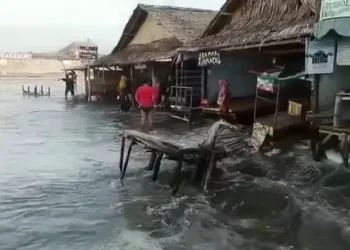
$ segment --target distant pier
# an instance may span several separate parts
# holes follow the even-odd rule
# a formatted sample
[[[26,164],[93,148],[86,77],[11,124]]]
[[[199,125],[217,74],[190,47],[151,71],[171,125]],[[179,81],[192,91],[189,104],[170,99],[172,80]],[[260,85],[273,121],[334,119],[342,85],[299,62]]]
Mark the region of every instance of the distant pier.
[[[38,92],[38,88],[39,87],[35,86],[33,92],[31,92],[30,87],[31,86],[27,86],[26,90],[23,84],[22,86],[22,90],[23,96],[32,96],[36,97],[49,96],[51,95],[51,89],[49,86],[46,93],[45,94],[43,86],[40,86],[40,90]]]

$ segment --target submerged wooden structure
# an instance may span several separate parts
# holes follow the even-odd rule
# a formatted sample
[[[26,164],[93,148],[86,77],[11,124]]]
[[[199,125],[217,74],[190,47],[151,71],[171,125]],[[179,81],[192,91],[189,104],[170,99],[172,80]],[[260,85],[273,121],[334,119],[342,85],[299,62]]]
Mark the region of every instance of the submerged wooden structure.
[[[172,193],[175,194],[185,178],[182,174],[184,163],[194,164],[195,165],[191,172],[191,182],[195,183],[201,179],[201,185],[206,191],[216,164],[217,160],[221,159],[231,152],[238,152],[247,145],[243,140],[233,138],[231,134],[225,134],[219,135],[223,127],[227,127],[226,123],[216,122],[209,131],[209,138],[196,147],[184,147],[173,142],[168,141],[156,136],[133,130],[125,130],[122,135],[120,152],[119,167],[121,174],[121,180],[123,180],[126,173],[133,147],[137,144],[142,145],[146,150],[150,151],[150,158],[146,169],[153,171],[152,181],[157,181],[161,163],[161,162],[164,157],[177,162],[171,181],[168,185],[172,188]],[[129,142],[129,146],[128,146],[125,159],[124,158],[127,139]]]
[[[350,133],[350,126],[349,105],[350,97],[350,92],[340,91],[336,96],[335,100],[334,109],[332,113],[326,112],[317,113],[313,112],[308,114],[307,117],[311,124],[311,148],[314,160],[320,160],[324,155],[325,151],[330,147],[338,149],[343,159],[343,163],[347,168],[349,165],[349,155]],[[315,104],[318,105],[318,100],[314,100]]]
[[[23,84],[22,86],[22,90],[23,96],[32,96],[36,97],[49,96],[51,95],[51,89],[49,86],[47,91],[45,94],[43,86],[40,86],[40,90],[38,92],[38,88],[39,87],[35,86],[33,92],[30,91],[30,85],[29,87],[28,85],[26,90]]]

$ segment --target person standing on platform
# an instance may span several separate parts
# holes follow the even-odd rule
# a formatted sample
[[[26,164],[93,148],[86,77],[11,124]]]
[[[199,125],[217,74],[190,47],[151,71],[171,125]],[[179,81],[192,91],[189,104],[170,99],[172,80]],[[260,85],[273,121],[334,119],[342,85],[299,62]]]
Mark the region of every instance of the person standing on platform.
[[[146,122],[148,122],[149,128],[151,130],[153,126],[154,112],[154,111],[156,107],[156,100],[155,96],[154,87],[151,86],[151,81],[147,80],[143,80],[143,85],[139,87],[136,91],[135,95],[135,99],[138,104],[141,111],[141,124],[142,130],[145,130]]]
[[[68,95],[68,92],[70,92],[72,97],[73,95],[74,97],[74,80],[67,72],[65,75],[65,78],[64,78],[59,79],[63,81],[66,83],[65,94],[66,99]]]

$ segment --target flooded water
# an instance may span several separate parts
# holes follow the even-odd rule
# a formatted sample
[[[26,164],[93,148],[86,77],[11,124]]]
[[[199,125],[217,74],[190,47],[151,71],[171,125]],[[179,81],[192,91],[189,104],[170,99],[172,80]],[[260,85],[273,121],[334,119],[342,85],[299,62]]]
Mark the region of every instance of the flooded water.
[[[138,115],[120,115],[115,105],[88,104],[63,99],[63,85],[49,79],[4,79],[0,80],[0,198],[0,249],[38,250],[55,249],[93,250],[112,249],[164,249],[169,250],[192,249],[209,250],[248,249],[282,249],[333,250],[350,249],[349,209],[350,205],[350,172],[331,162],[314,163],[311,159],[309,150],[305,142],[300,142],[294,147],[287,147],[277,154],[246,153],[220,163],[224,173],[211,184],[211,191],[205,193],[194,187],[183,185],[176,197],[172,197],[166,184],[170,169],[174,166],[173,162],[165,161],[161,169],[160,181],[156,183],[150,182],[150,174],[143,170],[148,156],[141,149],[133,156],[123,185],[119,181],[118,158],[120,135],[123,129],[138,127]],[[189,131],[186,125],[173,120],[166,121],[156,123],[156,134],[184,143],[195,144],[204,136],[205,128],[196,128]],[[22,97],[21,84],[46,84],[52,87],[52,97]]]

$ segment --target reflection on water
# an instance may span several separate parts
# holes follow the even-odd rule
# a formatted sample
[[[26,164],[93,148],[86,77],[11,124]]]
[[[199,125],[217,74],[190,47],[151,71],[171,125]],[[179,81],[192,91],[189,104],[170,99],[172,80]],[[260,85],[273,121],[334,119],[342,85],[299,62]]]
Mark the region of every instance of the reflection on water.
[[[350,249],[349,209],[350,205],[350,172],[329,162],[318,163],[312,162],[307,145],[301,141],[291,150],[270,156],[254,153],[246,153],[221,163],[219,167],[224,168],[220,177],[213,182],[210,193],[204,193],[195,187],[183,186],[176,197],[171,197],[166,185],[173,162],[165,161],[158,183],[150,182],[150,173],[143,171],[147,156],[141,149],[134,155],[123,185],[119,182],[118,153],[120,134],[124,128],[138,127],[139,115],[120,115],[115,105],[89,104],[63,99],[63,86],[54,80],[39,79],[52,87],[52,96],[42,98],[22,97],[21,84],[40,84],[38,79],[4,79],[0,79],[0,137],[1,143],[0,160],[0,249],[85,249],[165,249],[169,250],[192,249],[250,249],[340,249]],[[181,143],[196,144],[204,135],[206,128],[188,129],[186,125],[173,120],[168,121],[164,114],[157,124],[156,133]]]

